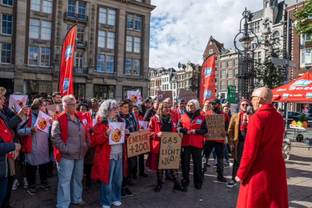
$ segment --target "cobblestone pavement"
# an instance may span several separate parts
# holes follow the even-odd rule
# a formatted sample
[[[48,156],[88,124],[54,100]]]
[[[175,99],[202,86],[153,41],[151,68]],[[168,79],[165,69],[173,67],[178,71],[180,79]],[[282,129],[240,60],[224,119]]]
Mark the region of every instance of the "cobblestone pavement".
[[[169,181],[166,181],[160,193],[155,193],[153,189],[156,180],[155,175],[149,172],[149,177],[136,180],[134,186],[129,188],[134,192],[134,196],[123,198],[121,207],[128,208],[168,208],[166,207],[189,208],[205,207],[214,208],[230,208],[235,207],[236,200],[238,191],[238,187],[231,189],[226,188],[224,184],[215,183],[215,168],[210,168],[206,174],[202,190],[195,190],[191,184],[186,193],[172,191],[173,184]],[[303,143],[293,143],[290,161],[287,162],[287,167],[290,207],[302,208],[305,207],[312,207],[312,150],[309,151]],[[34,196],[29,196],[25,191],[21,189],[14,191],[11,203],[15,208],[50,208],[55,207],[55,189],[56,179],[54,178],[49,181],[53,185],[50,191],[40,191]],[[97,186],[85,192],[84,197],[87,203],[86,208],[94,208],[101,207],[98,205],[99,197]],[[225,168],[225,175],[230,179],[231,168]]]

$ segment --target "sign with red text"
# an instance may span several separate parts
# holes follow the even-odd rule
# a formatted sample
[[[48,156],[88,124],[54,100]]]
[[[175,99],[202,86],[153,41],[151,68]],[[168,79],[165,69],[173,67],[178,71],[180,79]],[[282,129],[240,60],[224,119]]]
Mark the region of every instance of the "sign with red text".
[[[130,135],[127,139],[127,150],[128,158],[136,156],[150,152],[150,132],[148,131],[143,130],[141,131],[130,133]]]

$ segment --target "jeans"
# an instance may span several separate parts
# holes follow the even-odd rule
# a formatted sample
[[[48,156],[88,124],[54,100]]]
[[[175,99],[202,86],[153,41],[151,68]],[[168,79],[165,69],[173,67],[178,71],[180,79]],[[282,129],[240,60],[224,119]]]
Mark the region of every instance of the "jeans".
[[[0,208],[4,207],[3,205],[5,197],[6,197],[8,185],[8,178],[6,177],[1,177],[0,180]]]
[[[107,184],[100,183],[100,201],[101,205],[110,206],[111,206],[112,202],[119,201],[121,201],[121,192],[123,175],[122,168],[122,159],[116,160],[110,159],[109,183]]]
[[[57,164],[58,174],[57,200],[57,204],[56,207],[59,208],[68,208],[70,205],[70,203],[80,203],[82,200],[82,190],[83,168],[83,159],[79,160],[71,160],[63,158],[62,158],[60,162]]]

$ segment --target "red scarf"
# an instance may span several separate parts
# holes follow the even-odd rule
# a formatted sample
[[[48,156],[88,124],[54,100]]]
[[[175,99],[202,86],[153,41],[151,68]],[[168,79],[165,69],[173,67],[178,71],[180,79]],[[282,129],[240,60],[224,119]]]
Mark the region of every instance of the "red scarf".
[[[22,152],[27,153],[31,153],[32,149],[32,136],[31,134],[29,135],[24,136],[21,138]],[[28,128],[32,128],[32,112],[30,112],[29,115],[29,117],[27,121],[25,122],[27,122],[25,127]]]
[[[248,117],[247,113],[241,112],[240,115],[240,131],[242,132],[246,132],[247,130],[248,121]]]

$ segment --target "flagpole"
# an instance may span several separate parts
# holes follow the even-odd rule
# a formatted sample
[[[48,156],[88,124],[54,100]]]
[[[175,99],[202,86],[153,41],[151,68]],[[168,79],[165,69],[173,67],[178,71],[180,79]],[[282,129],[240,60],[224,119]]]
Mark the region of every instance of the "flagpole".
[[[64,43],[69,33],[72,29],[73,27],[77,26],[77,23],[75,23],[75,24],[71,26],[69,30],[67,32],[62,42],[61,54],[60,58],[59,69],[58,84],[58,93],[60,90],[60,81],[61,71],[61,67],[60,69],[61,65],[62,54],[64,47]]]

